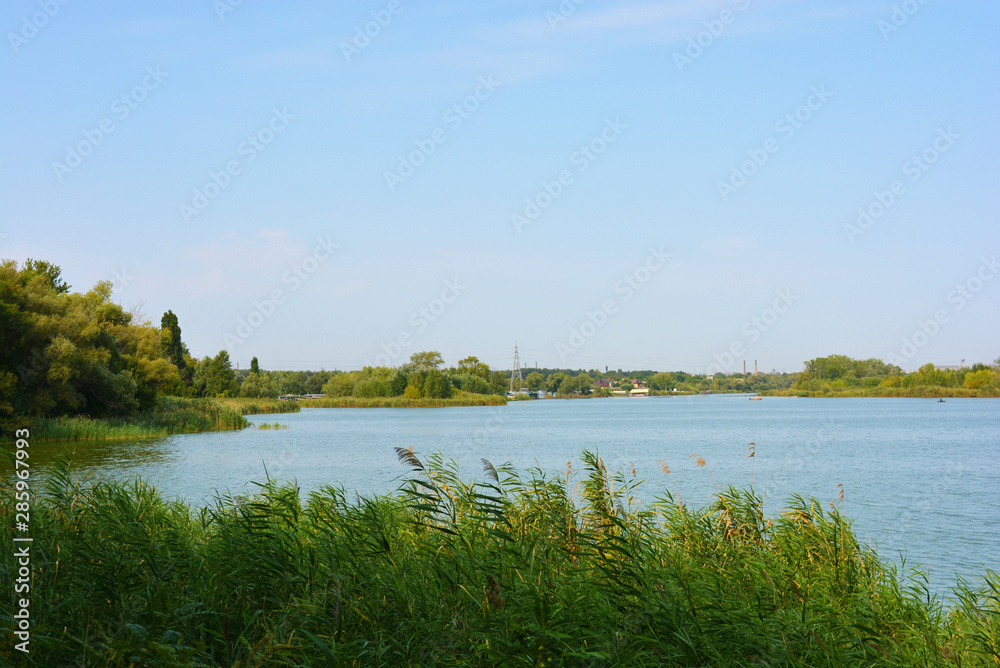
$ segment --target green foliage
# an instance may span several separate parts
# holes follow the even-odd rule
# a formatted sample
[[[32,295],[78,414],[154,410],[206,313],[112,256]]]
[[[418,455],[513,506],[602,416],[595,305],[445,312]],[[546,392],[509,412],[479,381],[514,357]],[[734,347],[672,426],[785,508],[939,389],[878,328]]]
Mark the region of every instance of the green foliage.
[[[924,592],[919,571],[904,581],[870,549],[858,543],[846,518],[810,499],[792,497],[785,512],[766,519],[754,491],[725,490],[708,509],[689,509],[666,494],[650,508],[636,508],[633,497],[639,482],[621,471],[608,471],[596,453],[584,453],[583,478],[554,478],[484,461],[483,481],[460,479],[457,464],[397,449],[411,475],[396,495],[354,499],[342,487],[326,486],[303,499],[297,486],[266,479],[252,496],[220,495],[205,509],[170,500],[140,481],[81,485],[64,461],[48,474],[46,488],[32,507],[32,656],[45,665],[238,666],[401,665],[552,666],[984,666],[1000,660],[1000,576],[987,570],[980,586],[961,582],[950,611]],[[12,544],[16,490],[7,482],[0,490],[0,539]],[[9,550],[0,563],[2,581],[14,582],[18,565]]]
[[[559,372],[551,375],[546,379],[545,388],[549,393],[555,394],[561,391],[561,387],[563,383],[569,377],[567,374]]]
[[[466,392],[481,394],[491,394],[491,386],[489,382],[480,376],[465,374],[459,374],[453,374],[449,375],[449,379],[456,388]]]
[[[507,401],[502,395],[487,395],[473,394],[455,390],[450,397],[445,399],[423,397],[420,391],[411,385],[406,388],[402,396],[364,398],[360,397],[326,397],[318,399],[304,399],[295,403],[306,408],[409,408],[422,407],[499,406],[506,405]]]
[[[278,393],[283,395],[287,394],[300,395],[306,393],[306,385],[308,378],[308,374],[303,371],[275,371],[270,373],[273,387]]]
[[[478,358],[474,356],[470,356],[458,362],[457,368],[457,372],[478,377],[484,381],[488,382],[490,377],[490,368],[487,364],[480,362]]]
[[[354,388],[357,381],[357,375],[353,372],[342,372],[333,375],[327,383],[322,387],[322,391],[326,396],[335,397],[353,396]]]
[[[255,355],[251,360],[250,371],[253,374],[259,374],[260,372],[259,363],[258,359]]]
[[[1000,391],[1000,373],[987,367],[967,374],[964,379],[964,387],[968,389],[991,391],[995,394]]]
[[[185,357],[186,349],[181,339],[181,331],[177,317],[172,311],[168,310],[161,318],[161,344],[164,357],[174,364],[182,374],[186,368],[186,362]]]
[[[438,399],[445,399],[451,396],[452,392],[452,385],[448,377],[436,369],[429,370],[423,380],[422,389],[422,395],[425,398]]]
[[[670,391],[675,387],[677,382],[675,379],[673,374],[665,372],[660,372],[651,376],[648,382],[650,389],[660,391]]]
[[[255,398],[272,397],[278,396],[277,392],[273,389],[271,379],[268,374],[256,373],[252,373],[246,377],[240,387],[239,396]]]
[[[940,369],[929,363],[922,366],[914,373],[904,373],[898,367],[884,363],[877,359],[857,360],[841,355],[835,355],[825,358],[817,358],[806,363],[806,369],[785,394],[795,393],[806,396],[898,396],[921,397],[950,396],[1000,396],[1000,385],[997,374],[984,364],[975,365],[971,368]]]
[[[26,288],[34,281],[40,282],[57,295],[66,294],[70,288],[61,277],[61,268],[46,261],[36,260],[28,258],[24,264],[19,276],[19,283]]]
[[[305,387],[305,392],[311,394],[318,394],[323,392],[324,385],[329,381],[333,374],[327,371],[319,371],[309,375]]]
[[[543,388],[545,384],[545,380],[541,373],[535,372],[530,372],[525,379],[525,384],[529,390],[535,391]]]
[[[392,396],[392,390],[390,382],[379,378],[364,378],[356,383],[353,389],[353,396],[361,398],[387,397]]]
[[[103,281],[86,293],[72,293],[61,277],[60,268],[46,262],[29,260],[20,269],[15,261],[0,262],[0,419],[10,420],[17,415],[44,417],[81,414],[97,417],[121,416],[152,408],[158,394],[176,391],[181,387],[181,378],[176,366],[163,356],[161,333],[145,321],[111,301],[111,283]],[[13,384],[9,374],[15,374],[20,382]]]
[[[233,397],[239,395],[239,386],[227,351],[222,350],[209,362],[205,374],[205,395],[217,397]]]
[[[445,363],[439,351],[424,351],[413,353],[410,358],[410,364],[419,369],[437,369]]]

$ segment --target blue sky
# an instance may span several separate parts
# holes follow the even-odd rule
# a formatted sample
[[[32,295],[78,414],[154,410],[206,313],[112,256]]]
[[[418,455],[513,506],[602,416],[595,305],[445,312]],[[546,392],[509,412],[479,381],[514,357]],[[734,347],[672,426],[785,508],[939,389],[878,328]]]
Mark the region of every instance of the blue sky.
[[[973,1],[843,2],[791,0],[632,2],[514,0],[500,3],[388,0],[342,3],[190,2],[94,3],[39,1],[0,4],[2,81],[0,257],[55,261],[76,290],[113,279],[116,299],[156,322],[167,308],[178,314],[186,343],[197,357],[227,349],[242,366],[256,355],[264,368],[355,369],[365,363],[403,363],[416,350],[439,350],[449,364],[472,353],[497,368],[509,368],[516,340],[523,365],[731,371],[757,360],[762,369],[799,370],[804,360],[833,353],[894,359],[904,367],[994,360],[1000,353],[998,178],[1000,87],[1000,4]]]

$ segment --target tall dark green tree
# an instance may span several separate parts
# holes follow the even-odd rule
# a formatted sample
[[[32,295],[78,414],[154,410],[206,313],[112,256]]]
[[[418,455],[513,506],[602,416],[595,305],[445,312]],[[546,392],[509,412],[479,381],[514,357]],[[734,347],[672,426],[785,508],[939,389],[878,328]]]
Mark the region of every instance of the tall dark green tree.
[[[209,362],[206,375],[206,387],[205,392],[207,396],[235,397],[239,395],[239,385],[227,351],[223,350]]]
[[[181,337],[181,329],[180,329],[177,316],[169,309],[163,316],[161,320],[161,337],[163,353],[179,370],[183,370],[186,366],[186,362],[184,356],[184,349]]]
[[[258,358],[255,356],[251,359],[250,372],[254,374],[259,374],[260,372]]]

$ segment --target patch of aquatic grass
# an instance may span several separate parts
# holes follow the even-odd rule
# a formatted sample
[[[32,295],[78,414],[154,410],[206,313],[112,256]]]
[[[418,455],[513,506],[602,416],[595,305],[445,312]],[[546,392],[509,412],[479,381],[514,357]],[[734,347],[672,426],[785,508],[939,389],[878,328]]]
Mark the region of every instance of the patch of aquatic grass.
[[[219,405],[237,411],[243,415],[270,414],[290,413],[301,412],[297,401],[282,400],[275,398],[257,398],[241,397],[239,398],[214,398],[209,400]]]
[[[299,408],[295,403],[273,399],[261,399],[239,398],[234,399],[161,397],[155,410],[120,418],[93,419],[86,417],[37,418],[32,421],[32,435],[35,442],[52,441],[74,441],[126,439],[164,436],[176,433],[194,433],[208,431],[238,430],[247,427],[250,423],[242,416],[254,414],[298,412]]]
[[[303,499],[296,485],[266,479],[251,496],[219,495],[207,509],[167,501],[144,482],[84,484],[74,481],[64,460],[47,477],[47,488],[32,506],[32,658],[40,665],[253,666],[350,665],[906,666],[997,665],[1000,578],[987,570],[982,587],[961,583],[951,610],[929,595],[919,571],[903,576],[855,539],[848,519],[810,499],[794,496],[780,516],[766,518],[755,490],[723,489],[709,508],[690,509],[668,491],[646,508],[635,501],[636,473],[608,470],[596,453],[584,452],[580,475],[551,476],[538,469],[523,472],[484,461],[482,481],[461,479],[456,463],[398,448],[397,455],[410,472],[397,494],[350,499],[342,487],[326,486]],[[0,539],[11,545],[15,499],[8,482],[0,491]],[[2,581],[14,582],[16,565],[8,549],[0,560]],[[12,600],[2,597],[0,613],[11,626]]]
[[[276,422],[272,424],[264,422],[256,425],[256,428],[260,430],[271,430],[288,429],[287,425],[281,425],[280,423]]]

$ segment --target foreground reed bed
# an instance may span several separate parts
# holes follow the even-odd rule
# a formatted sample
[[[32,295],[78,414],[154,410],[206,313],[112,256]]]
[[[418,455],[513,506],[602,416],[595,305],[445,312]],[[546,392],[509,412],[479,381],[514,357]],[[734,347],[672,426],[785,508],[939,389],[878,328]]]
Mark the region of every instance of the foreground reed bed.
[[[219,398],[196,398],[160,397],[155,410],[126,417],[97,419],[85,417],[36,418],[30,423],[34,442],[103,440],[160,437],[176,433],[192,433],[210,431],[238,430],[247,427],[249,423],[243,416],[255,414],[297,412],[301,409],[293,402],[281,401],[277,399]]]
[[[768,520],[753,490],[726,489],[708,509],[689,509],[668,493],[647,509],[634,502],[636,477],[608,471],[598,456],[585,451],[580,481],[484,463],[484,481],[462,481],[453,463],[399,449],[397,454],[413,475],[395,495],[350,499],[342,488],[327,486],[303,499],[295,486],[267,479],[252,497],[219,496],[211,507],[195,508],[167,500],[145,483],[80,485],[64,460],[47,476],[46,490],[32,507],[31,659],[36,665],[191,666],[693,666],[996,666],[1000,661],[1000,577],[988,571],[981,587],[960,583],[951,610],[925,593],[919,572],[902,581],[892,566],[855,540],[848,520],[812,500],[794,497],[783,514]],[[13,489],[0,492],[0,535],[9,546],[14,522]],[[16,565],[5,549],[0,568],[3,582],[13,582]],[[6,595],[0,604],[5,625],[12,627],[13,601]],[[24,662],[7,641],[0,650],[4,660]]]

